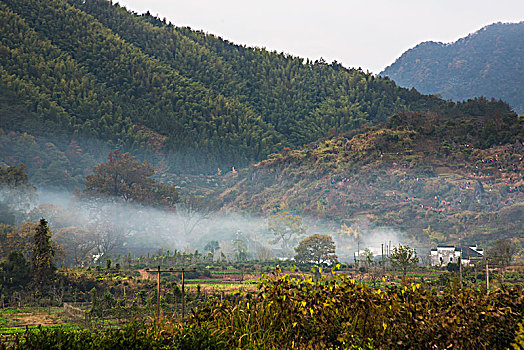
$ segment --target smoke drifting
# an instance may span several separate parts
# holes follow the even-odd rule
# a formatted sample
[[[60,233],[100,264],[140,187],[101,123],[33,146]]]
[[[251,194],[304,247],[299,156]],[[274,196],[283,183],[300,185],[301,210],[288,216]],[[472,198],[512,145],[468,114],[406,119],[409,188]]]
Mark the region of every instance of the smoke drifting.
[[[235,214],[223,214],[218,212],[189,210],[183,203],[175,209],[168,211],[115,200],[99,199],[82,199],[71,193],[39,189],[39,201],[29,213],[29,220],[36,220],[43,217],[49,221],[50,228],[54,232],[73,227],[83,228],[91,235],[85,239],[95,241],[93,253],[107,256],[119,254],[130,254],[137,256],[161,250],[173,250],[192,252],[196,250],[203,252],[207,242],[217,241],[225,255],[231,255],[232,242],[239,239],[243,240],[255,258],[257,247],[266,246],[270,237],[264,231],[266,226],[264,218]]]
[[[103,258],[131,254],[134,258],[163,250],[206,253],[205,247],[209,242],[216,241],[220,248],[215,254],[216,259],[223,255],[229,260],[234,260],[238,242],[242,243],[250,259],[263,259],[288,256],[281,251],[280,246],[271,242],[276,237],[267,231],[267,218],[239,213],[222,213],[218,211],[192,211],[181,203],[176,209],[169,211],[113,200],[94,199],[90,200],[82,199],[69,192],[58,192],[39,188],[39,201],[29,213],[29,219],[35,221],[42,217],[48,220],[56,241],[60,244],[67,240],[75,239],[79,245],[90,247],[89,255]],[[394,246],[405,241],[401,233],[390,228],[370,228],[368,222],[361,219],[357,220],[350,226],[345,226],[346,231],[333,222],[322,222],[309,218],[304,218],[304,222],[308,229],[306,234],[297,238],[300,240],[311,234],[318,233],[331,235],[336,243],[338,257],[341,262],[354,262],[354,255],[368,247],[375,256],[382,255],[382,243],[386,253],[387,245]]]

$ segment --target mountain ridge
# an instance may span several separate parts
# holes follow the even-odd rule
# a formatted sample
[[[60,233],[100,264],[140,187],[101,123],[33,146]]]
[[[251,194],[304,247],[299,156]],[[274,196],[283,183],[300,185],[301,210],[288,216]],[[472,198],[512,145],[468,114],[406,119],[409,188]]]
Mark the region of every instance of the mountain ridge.
[[[148,157],[168,165],[171,171],[212,172],[218,167],[227,168],[245,166],[285,147],[298,147],[333,133],[346,132],[364,125],[373,125],[387,119],[390,115],[404,111],[446,110],[453,105],[432,96],[424,96],[415,91],[397,87],[391,80],[374,77],[359,70],[346,68],[337,63],[315,62],[288,55],[234,44],[211,35],[173,26],[147,14],[137,15],[118,5],[104,0],[5,0],[0,6],[3,35],[0,44],[0,84],[10,98],[2,104],[0,126],[8,131],[25,132],[68,140],[86,138],[96,139],[110,148],[120,148],[125,151],[145,152]],[[8,105],[24,105],[27,111],[21,119]]]
[[[394,63],[384,69],[379,75],[384,77],[388,76],[401,86],[408,88],[414,87],[420,92],[428,94],[440,94],[444,99],[463,100],[480,96],[505,100],[519,113],[524,113],[524,95],[519,87],[524,79],[524,61],[522,57],[524,53],[523,36],[524,38],[524,21],[516,23],[496,23],[486,26],[467,36],[450,43],[427,41],[419,44],[403,53]]]

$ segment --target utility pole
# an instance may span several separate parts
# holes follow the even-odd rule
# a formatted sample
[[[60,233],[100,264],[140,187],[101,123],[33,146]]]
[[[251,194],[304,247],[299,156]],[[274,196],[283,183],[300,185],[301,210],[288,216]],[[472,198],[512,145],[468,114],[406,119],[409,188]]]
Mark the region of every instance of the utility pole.
[[[156,315],[156,319],[159,320],[160,312],[160,279],[161,269],[160,265],[158,265],[157,274],[157,302]]]
[[[384,251],[384,245],[382,242],[381,246],[382,256],[381,254],[382,258],[382,260],[383,270],[385,274],[385,266]]]
[[[389,260],[389,256],[391,253],[391,241],[389,241],[388,257],[388,261]],[[390,265],[389,267],[391,267]]]
[[[156,270],[145,269],[145,271],[149,273],[157,273],[157,298],[156,317],[158,321],[160,314],[160,273],[165,272],[174,273],[181,272],[182,286],[182,320],[185,316],[185,279],[184,272],[193,272],[197,269],[187,269],[183,268],[179,269],[175,269],[171,268],[167,270],[162,270],[159,265]]]
[[[476,263],[472,266],[474,266],[474,278],[475,288],[477,288],[477,263]]]
[[[182,320],[184,320],[185,316],[185,280],[184,269],[182,269],[181,272],[182,273],[181,277],[182,291],[181,289],[182,295]]]
[[[488,264],[488,260],[486,257],[486,293],[489,294],[489,271]]]
[[[460,284],[461,288],[463,287],[462,272],[462,259],[460,256],[458,261],[459,263],[459,268],[460,280]]]

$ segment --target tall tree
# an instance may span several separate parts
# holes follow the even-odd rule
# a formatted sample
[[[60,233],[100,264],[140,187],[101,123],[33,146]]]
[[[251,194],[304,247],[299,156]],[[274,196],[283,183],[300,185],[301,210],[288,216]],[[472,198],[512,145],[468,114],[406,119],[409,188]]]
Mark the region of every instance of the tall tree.
[[[146,162],[140,162],[128,153],[122,153],[118,149],[109,153],[107,161],[98,165],[93,168],[93,174],[86,176],[85,187],[82,194],[87,196],[117,198],[122,201],[164,207],[173,207],[178,200],[178,192],[174,186],[165,185],[156,181],[152,177],[155,173],[154,167]]]
[[[11,251],[8,256],[7,261],[0,263],[0,291],[11,293],[16,290],[21,290],[27,285],[30,280],[31,275],[30,272],[30,267],[22,253],[18,251]]]
[[[331,236],[327,235],[314,234],[301,241],[295,251],[296,251],[295,260],[299,263],[311,263],[332,265],[337,262],[337,257],[335,253],[335,244]]]
[[[298,215],[294,215],[286,211],[282,211],[270,216],[268,220],[268,231],[277,237],[272,241],[275,243],[281,242],[283,251],[289,251],[297,236],[304,234],[306,231],[306,227],[302,223],[302,217]]]
[[[394,247],[392,253],[389,258],[393,267],[400,268],[402,269],[404,278],[406,276],[408,267],[417,266],[419,259],[415,250],[407,245],[403,245],[399,244],[398,247]]]
[[[55,251],[51,244],[51,234],[46,220],[42,218],[35,230],[33,251],[32,258],[32,263],[33,281],[37,292],[44,293],[49,285],[54,279],[55,271],[55,266],[53,260],[55,253]]]

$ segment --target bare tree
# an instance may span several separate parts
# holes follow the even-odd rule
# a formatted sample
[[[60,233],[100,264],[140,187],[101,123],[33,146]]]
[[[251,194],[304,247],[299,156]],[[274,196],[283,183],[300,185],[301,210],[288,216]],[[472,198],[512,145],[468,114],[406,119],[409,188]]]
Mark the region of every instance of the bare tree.
[[[184,196],[176,206],[177,213],[182,222],[182,226],[183,232],[186,237],[193,233],[196,227],[202,224],[212,216],[217,210],[217,206],[213,203],[203,196]]]

